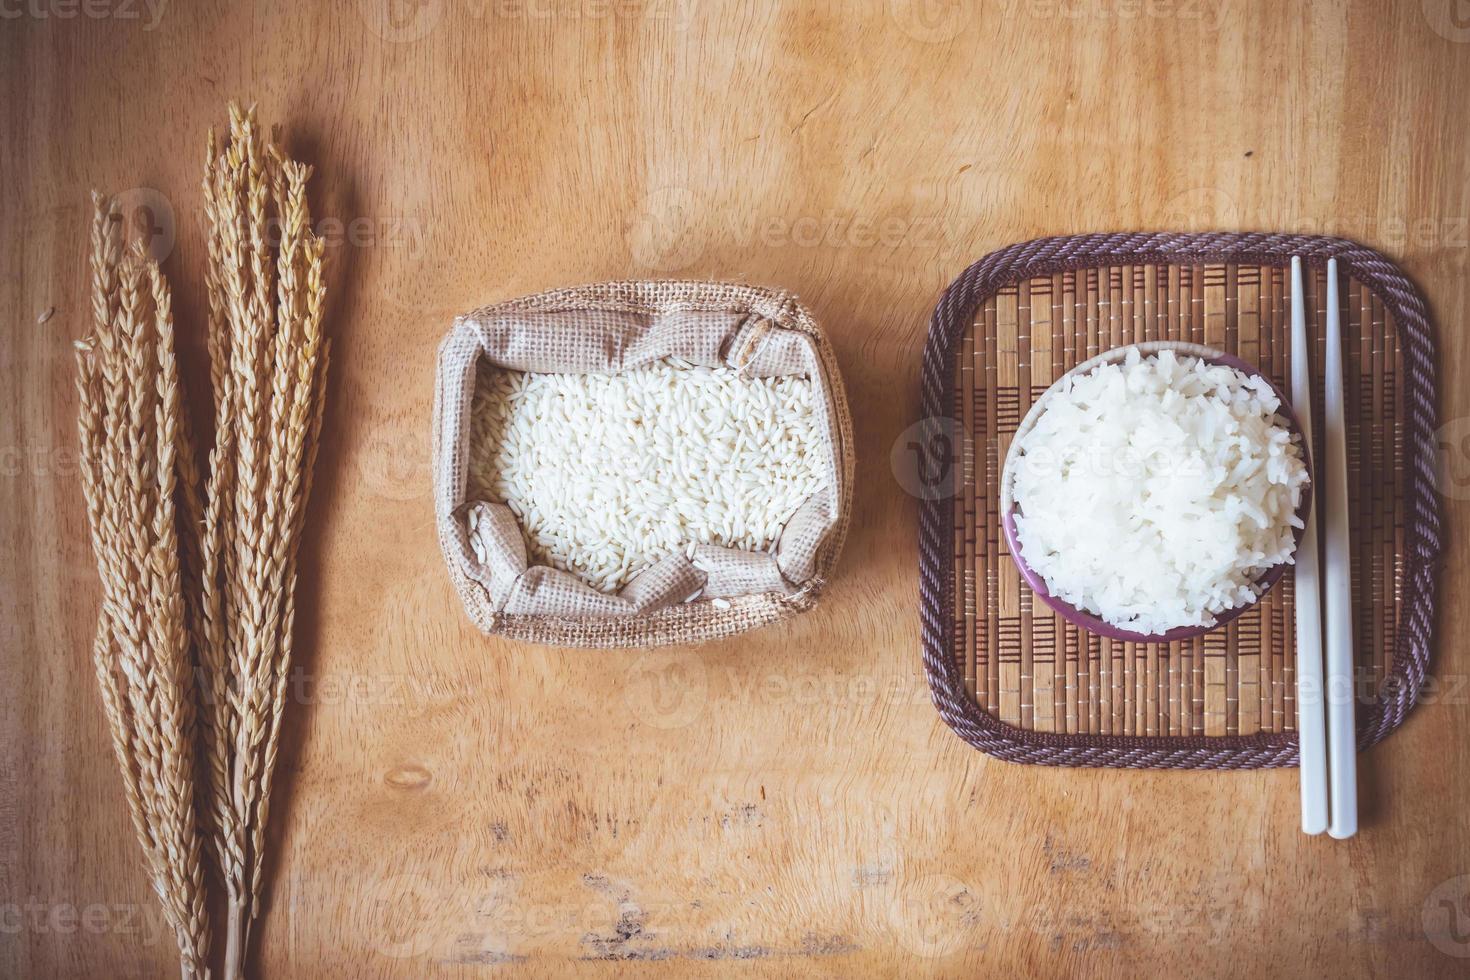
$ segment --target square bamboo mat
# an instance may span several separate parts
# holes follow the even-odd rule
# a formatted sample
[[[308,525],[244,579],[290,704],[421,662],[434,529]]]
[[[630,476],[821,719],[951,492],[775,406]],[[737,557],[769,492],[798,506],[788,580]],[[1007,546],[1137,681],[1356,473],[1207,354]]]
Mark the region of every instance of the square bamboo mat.
[[[1430,660],[1442,533],[1436,473],[1434,344],[1427,309],[1415,286],[1383,254],[1345,239],[1281,234],[1152,232],[1075,235],[1021,242],[990,253],[952,281],[934,310],[924,356],[921,435],[929,463],[949,464],[946,492],[923,497],[920,509],[920,597],[924,665],[938,712],[962,740],[1001,759],[1048,765],[1231,769],[1294,765],[1297,757],[1293,582],[1290,573],[1249,613],[1194,640],[1162,645],[1114,641],[1072,627],[1032,596],[1008,555],[997,514],[1000,469],[1017,427],[1035,400],[1068,369],[1110,348],[1154,340],[1190,341],[1236,354],[1283,385],[1291,370],[1289,264],[1293,254],[1303,257],[1315,418],[1322,417],[1325,263],[1336,257],[1342,274],[1359,747],[1368,747],[1398,727],[1419,698]]]
[[[1060,272],[1004,287],[981,305],[960,341],[954,380],[955,416],[973,436],[963,452],[963,491],[954,498],[956,594],[953,649],[969,695],[986,713],[1022,730],[1088,735],[1217,736],[1291,732],[1295,723],[1294,597],[1290,573],[1258,606],[1227,626],[1190,641],[1160,644],[1113,641],[1072,626],[1035,599],[1010,558],[998,518],[999,473],[1014,432],[1032,404],[1063,372],[1103,351],[1141,341],[1181,339],[1238,355],[1290,390],[1290,272],[1283,267],[1215,264],[1107,266]],[[1403,452],[1401,354],[1394,324],[1381,302],[1351,278],[1342,293],[1348,400],[1348,440],[1358,690],[1373,693],[1391,672],[1402,576],[1401,463]],[[1308,275],[1306,301],[1315,372],[1313,418],[1322,419],[1325,269]]]

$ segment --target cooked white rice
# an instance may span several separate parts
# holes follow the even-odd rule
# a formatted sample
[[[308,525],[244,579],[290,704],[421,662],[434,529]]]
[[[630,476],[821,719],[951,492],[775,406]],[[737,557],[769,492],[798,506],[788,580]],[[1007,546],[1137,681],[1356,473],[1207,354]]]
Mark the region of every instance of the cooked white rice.
[[[1257,581],[1268,567],[1293,560],[1296,513],[1308,480],[1301,453],[1277,412],[1280,402],[1264,379],[1168,351],[1144,358],[1135,347],[1121,364],[1106,364],[1048,395],[1034,428],[1022,438],[1013,467],[1017,533],[1023,560],[1042,577],[1050,593],[1123,629],[1153,635],[1181,626],[1214,625],[1219,614],[1258,597]]]
[[[822,414],[815,410],[813,382],[804,377],[746,378],[727,368],[707,368],[672,359],[615,375],[525,373],[482,369],[472,409],[471,489],[484,498],[507,503],[521,525],[533,564],[548,564],[574,573],[600,590],[613,593],[660,558],[698,543],[757,551],[770,550],[788,520],[808,497],[826,487],[830,451],[824,450]]]

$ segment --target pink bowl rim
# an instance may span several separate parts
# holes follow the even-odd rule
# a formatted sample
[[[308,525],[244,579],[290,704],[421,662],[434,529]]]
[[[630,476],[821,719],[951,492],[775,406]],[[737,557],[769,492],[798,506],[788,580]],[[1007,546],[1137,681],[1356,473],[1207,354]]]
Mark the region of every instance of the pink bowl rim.
[[[1263,378],[1280,402],[1277,412],[1300,447],[1310,478],[1297,513],[1305,525],[1311,508],[1314,482],[1310,448],[1289,399],[1269,376],[1241,357],[1203,345],[1178,341],[1151,341],[1111,348],[1081,363],[1059,377],[1032,405],[1018,427],[1006,455],[1001,475],[1000,510],[1002,529],[1009,553],[1024,581],[1041,601],[1069,622],[1097,635],[1116,640],[1149,643],[1169,643],[1192,639],[1222,627],[1249,611],[1281,580],[1292,563],[1284,561],[1268,568],[1255,583],[1259,589],[1256,599],[1220,613],[1211,626],[1182,626],[1155,635],[1122,629],[1049,593],[1042,577],[1023,560],[1017,535],[1010,489],[1016,447],[1044,409],[1045,402],[1068,378],[1085,374],[1102,365],[1121,360],[1134,348],[1146,357],[1167,349],[1180,355],[1199,358],[1213,364],[1231,367],[1245,374]],[[1300,547],[1305,528],[1295,529],[1293,556]]]

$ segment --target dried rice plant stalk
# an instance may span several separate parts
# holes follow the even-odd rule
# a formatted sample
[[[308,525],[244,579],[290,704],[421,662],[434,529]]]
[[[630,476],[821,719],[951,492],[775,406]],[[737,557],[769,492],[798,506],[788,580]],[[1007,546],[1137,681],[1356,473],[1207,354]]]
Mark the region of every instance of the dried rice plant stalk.
[[[95,669],[133,823],[151,880],[179,946],[183,978],[208,977],[208,932],[205,892],[194,804],[194,695],[175,495],[195,492],[174,353],[171,293],[156,263],[146,259],[141,246],[124,254],[118,203],[95,194],[91,252],[93,324],[89,337],[77,343],[81,477],[103,595],[93,652]]]
[[[324,242],[311,231],[305,189],[312,168],[287,159],[264,141],[253,112],[231,105],[229,139],[221,146],[210,131],[204,188],[208,224],[208,341],[215,398],[215,439],[203,507],[201,543],[202,607],[198,630],[203,731],[210,794],[205,814],[229,905],[224,970],[227,979],[241,975],[251,922],[259,915],[265,832],[292,652],[298,550],[320,426],[329,343],[322,335]]]

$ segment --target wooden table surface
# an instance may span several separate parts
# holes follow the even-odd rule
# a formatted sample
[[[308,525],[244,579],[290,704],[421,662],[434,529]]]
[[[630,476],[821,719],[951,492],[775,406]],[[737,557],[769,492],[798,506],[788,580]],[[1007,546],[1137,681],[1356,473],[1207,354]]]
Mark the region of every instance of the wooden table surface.
[[[270,904],[254,958],[263,977],[714,975],[1236,974],[1463,975],[1470,964],[1470,647],[1466,606],[1446,601],[1436,665],[1443,682],[1400,732],[1364,757],[1365,828],[1349,843],[1301,836],[1295,773],[1196,774],[1050,770],[995,762],[962,744],[935,715],[919,665],[916,511],[889,464],[892,444],[917,417],[920,354],[933,301],[965,264],[1004,244],[1042,234],[1123,229],[1269,229],[1346,234],[1392,255],[1425,292],[1438,326],[1449,523],[1458,526],[1470,497],[1470,390],[1464,370],[1470,309],[1470,24],[1458,0],[1295,4],[1174,0],[904,0],[836,5],[665,0],[367,0],[342,5],[18,0],[0,6],[0,305],[5,317],[0,448],[3,644],[0,648],[0,973],[15,977],[166,976],[176,955],[140,869],[88,659],[98,595],[78,488],[71,341],[85,331],[86,190],[124,192],[175,281],[189,372],[201,375],[201,147],[231,97],[256,101],[296,155],[316,164],[315,207],[330,238],[335,355],[301,597],[305,606],[273,824]],[[545,288],[617,277],[719,277],[794,289],[832,334],[854,409],[859,460],[854,530],[823,605],[788,625],[701,647],[615,653],[535,648],[478,635],[460,611],[435,542],[427,460],[435,345],[457,311]],[[1467,542],[1456,537],[1443,569],[1442,595],[1464,595]]]

